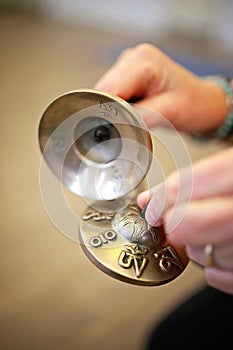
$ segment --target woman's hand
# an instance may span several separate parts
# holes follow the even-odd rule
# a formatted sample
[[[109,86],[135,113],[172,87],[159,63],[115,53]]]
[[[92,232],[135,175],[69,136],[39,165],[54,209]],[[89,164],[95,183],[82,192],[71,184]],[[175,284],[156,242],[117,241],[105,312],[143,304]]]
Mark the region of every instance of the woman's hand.
[[[138,204],[142,209],[147,203],[146,220],[152,225],[164,224],[169,241],[185,246],[189,257],[205,267],[206,278],[208,283],[218,289],[233,294],[233,147],[196,163],[191,172],[184,169],[174,173],[162,184],[138,196]],[[137,99],[137,105],[143,106],[143,117],[149,128],[163,121],[150,111],[152,110],[162,115],[179,130],[194,133],[199,132],[203,133],[212,131],[219,127],[223,122],[227,113],[226,97],[224,91],[215,83],[202,79],[175,62],[154,46],[147,44],[141,44],[122,53],[116,62],[96,84],[95,88],[113,93],[128,101]],[[216,266],[207,266],[205,247],[211,244],[215,248],[213,253]]]
[[[208,284],[223,291],[233,294],[233,147],[231,147],[196,163],[193,165],[192,174],[185,169],[170,175],[164,183],[138,195],[138,205],[142,208],[148,203],[147,209],[145,215],[146,219],[151,225],[155,226],[163,223],[168,236],[169,241],[179,244],[184,245],[190,258],[205,267],[205,273]],[[210,267],[206,266],[205,248],[207,244],[212,244],[214,248],[213,256],[217,267]]]
[[[150,44],[141,44],[135,47],[125,50],[120,56],[115,63],[96,84],[95,88],[101,90],[110,92],[128,101],[137,99],[137,104],[143,106],[149,113],[143,113],[143,117],[148,127],[152,127],[158,122],[150,112],[151,109],[157,112],[167,119],[179,130],[193,133],[198,132],[207,132],[215,129],[222,123],[227,112],[226,98],[224,93],[220,87],[216,84],[205,80],[192,73],[172,60],[158,49]]]

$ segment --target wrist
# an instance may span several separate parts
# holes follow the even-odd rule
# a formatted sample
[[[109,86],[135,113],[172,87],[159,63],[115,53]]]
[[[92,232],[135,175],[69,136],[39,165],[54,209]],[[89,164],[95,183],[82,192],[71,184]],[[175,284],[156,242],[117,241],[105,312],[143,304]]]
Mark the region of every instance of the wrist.
[[[207,76],[205,79],[205,83],[211,95],[211,102],[209,106],[209,112],[206,118],[210,117],[211,123],[211,127],[207,130],[197,136],[202,139],[216,138],[225,140],[233,135],[233,80],[228,79],[217,75]]]

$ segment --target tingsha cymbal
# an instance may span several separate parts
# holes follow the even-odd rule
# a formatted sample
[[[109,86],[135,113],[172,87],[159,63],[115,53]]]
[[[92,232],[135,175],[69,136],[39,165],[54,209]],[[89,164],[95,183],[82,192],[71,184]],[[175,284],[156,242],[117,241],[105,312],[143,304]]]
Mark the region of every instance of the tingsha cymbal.
[[[88,205],[80,220],[80,242],[84,251],[92,262],[103,271],[113,277],[129,283],[148,286],[160,285],[169,282],[180,275],[188,264],[188,259],[183,248],[171,245],[167,240],[163,227],[151,227],[145,220],[143,214],[136,204],[136,195],[140,190],[150,167],[152,159],[152,143],[151,136],[142,119],[131,105],[119,98],[107,93],[89,89],[81,89],[61,96],[51,103],[44,112],[39,125],[39,140],[40,148],[47,165],[64,186],[74,193],[86,199]]]
[[[51,170],[64,185],[71,191],[83,197],[99,200],[111,200],[122,197],[131,192],[142,182],[151,164],[152,156],[152,144],[150,135],[144,123],[131,105],[121,99],[110,94],[88,89],[81,89],[61,96],[51,103],[43,114],[39,127],[39,143],[43,156]]]
[[[166,239],[163,227],[151,227],[141,215],[140,209],[133,202],[123,210],[117,213],[111,212],[99,212],[92,208],[88,208],[82,215],[82,221],[80,227],[80,233],[83,250],[92,262],[103,271],[113,277],[132,284],[147,286],[153,286],[168,283],[180,275],[188,264],[188,260],[187,256],[182,248],[177,246],[171,245]]]

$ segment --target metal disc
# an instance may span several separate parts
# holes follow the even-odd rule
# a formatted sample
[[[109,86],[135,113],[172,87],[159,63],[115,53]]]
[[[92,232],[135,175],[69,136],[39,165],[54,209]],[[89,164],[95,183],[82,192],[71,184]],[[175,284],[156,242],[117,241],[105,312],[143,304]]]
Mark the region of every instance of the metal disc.
[[[45,160],[49,167],[59,180],[71,191],[83,197],[98,200],[111,200],[122,197],[131,192],[142,182],[151,164],[152,156],[152,142],[150,134],[144,122],[131,105],[120,98],[108,93],[90,89],[80,89],[63,95],[54,100],[43,113],[39,126],[39,144]]]
[[[156,228],[150,226],[140,215],[140,209],[133,203],[120,212],[101,212],[89,207],[85,211],[82,216],[82,221],[80,227],[80,236],[83,250],[91,261],[100,269],[109,275],[120,280],[133,284],[148,286],[153,286],[167,283],[178,277],[184,270],[187,265],[189,260],[183,248],[169,244],[162,227]]]

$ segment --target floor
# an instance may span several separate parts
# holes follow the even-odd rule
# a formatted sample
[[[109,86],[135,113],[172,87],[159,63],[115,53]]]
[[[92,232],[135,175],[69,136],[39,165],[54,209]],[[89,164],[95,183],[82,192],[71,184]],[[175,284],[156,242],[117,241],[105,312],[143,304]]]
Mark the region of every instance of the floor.
[[[1,177],[0,268],[0,341],[2,350],[89,350],[93,349],[116,350],[124,348],[130,350],[142,350],[151,327],[186,297],[193,293],[205,283],[202,268],[191,262],[183,273],[171,283],[156,287],[144,287],[132,285],[113,279],[96,268],[83,253],[80,245],[63,235],[51,222],[43,205],[39,184],[39,173],[41,156],[38,144],[38,125],[43,111],[52,100],[64,92],[78,88],[91,87],[112,62],[117,48],[121,48],[134,43],[134,39],[97,29],[69,26],[33,16],[5,15],[0,18],[0,31],[1,53],[0,58],[1,76],[0,80],[1,130]],[[224,146],[216,142],[201,144],[184,136],[184,140],[190,153],[191,159],[195,160],[215,151]],[[165,172],[169,172],[171,167],[168,159],[158,149]],[[80,198],[75,198],[78,208]]]

